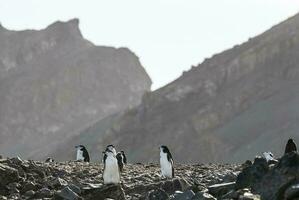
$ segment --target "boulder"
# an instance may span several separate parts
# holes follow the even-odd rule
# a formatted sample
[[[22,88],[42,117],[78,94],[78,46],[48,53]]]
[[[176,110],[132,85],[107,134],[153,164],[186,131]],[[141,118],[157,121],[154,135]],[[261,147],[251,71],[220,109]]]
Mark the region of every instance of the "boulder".
[[[47,188],[43,188],[41,189],[36,193],[36,197],[44,199],[45,198],[51,198],[53,196],[53,192],[49,189]]]
[[[236,182],[236,189],[240,189],[244,188],[249,187],[260,181],[265,174],[269,171],[269,167],[266,159],[261,157],[256,157],[253,164],[249,164],[251,163],[249,162],[246,163],[247,167],[246,166],[238,176]]]
[[[219,197],[229,192],[230,191],[235,189],[235,187],[236,183],[234,182],[228,182],[230,183],[225,183],[212,185],[208,187],[208,189],[209,193],[216,197]]]
[[[84,189],[82,192],[84,199],[89,200],[103,200],[107,198],[111,198],[117,200],[123,200],[125,199],[125,195],[121,185],[117,184],[108,184],[110,185],[105,185],[101,187],[95,188]]]
[[[0,195],[5,195],[7,192],[6,186],[10,183],[17,182],[19,179],[19,175],[17,170],[13,168],[6,165],[4,165],[0,163]]]
[[[180,193],[174,196],[173,200],[191,200],[195,195],[195,194],[192,190],[188,190],[182,193]]]
[[[60,200],[60,199],[63,200],[76,200],[81,199],[78,195],[67,186],[68,187],[65,187],[60,191],[55,194],[55,199]]]
[[[189,189],[191,186],[185,179],[181,178],[176,178],[172,180],[168,180],[164,182],[163,181],[160,185],[161,190],[162,189],[169,194],[174,194],[176,190],[177,191],[183,191],[183,192]]]
[[[198,192],[198,194],[197,192],[193,198],[192,196],[192,200],[217,200],[215,197],[208,193],[204,192]]]
[[[164,190],[160,189],[157,189],[149,191],[147,196],[146,199],[147,200],[168,200],[169,198],[169,196]]]
[[[295,184],[286,189],[284,193],[284,199],[288,199],[286,200],[290,199],[299,198],[299,183]]]

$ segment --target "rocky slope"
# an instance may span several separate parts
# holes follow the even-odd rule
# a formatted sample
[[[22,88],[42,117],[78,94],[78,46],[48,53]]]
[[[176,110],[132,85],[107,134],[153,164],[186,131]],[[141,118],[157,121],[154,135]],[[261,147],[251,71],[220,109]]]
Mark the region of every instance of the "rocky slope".
[[[127,112],[111,123],[111,128],[102,132],[101,128],[96,125],[88,130],[94,129],[94,135],[101,131],[101,140],[98,144],[102,149],[108,144],[112,143],[125,150],[132,160],[139,162],[156,160],[154,156],[155,147],[165,143],[173,152],[175,159],[181,162],[237,162],[269,150],[281,156],[283,147],[290,136],[299,141],[299,56],[299,14],[271,28],[264,33],[246,42],[207,59],[202,63],[186,72],[175,81],[160,89],[145,95],[141,104]]]
[[[278,200],[299,199],[299,156],[297,152],[292,152],[285,155],[281,158],[272,162],[267,162],[265,158],[255,157],[254,162],[248,161],[241,165],[223,164],[197,164],[189,165],[175,164],[175,178],[171,179],[165,179],[160,176],[159,166],[156,164],[130,164],[126,166],[121,176],[121,184],[113,185],[103,185],[102,175],[103,165],[96,163],[69,162],[53,163],[46,163],[35,161],[31,161],[21,160],[20,158],[0,159],[0,199],[66,199],[70,200],[83,199],[92,199],[103,200],[107,198],[111,199],[120,200],[126,199],[131,200],[135,199],[158,200],[214,200],[218,199],[235,200]]]
[[[0,152],[12,156],[16,151],[20,155],[30,158],[40,158],[53,147],[47,144],[54,144],[72,135],[76,135],[91,124],[111,114],[138,105],[144,92],[150,91],[151,81],[144,69],[141,65],[137,56],[128,49],[96,46],[82,37],[79,27],[79,21],[75,19],[67,22],[56,22],[42,30],[10,31],[0,25],[0,148]]]
[[[170,180],[166,180],[161,178],[158,165],[154,164],[131,164],[127,165],[122,175],[122,181],[121,185],[103,185],[102,174],[103,164],[75,162],[46,163],[35,161],[26,161],[19,158],[13,158],[11,159],[4,159],[0,160],[0,176],[1,180],[0,187],[0,199],[5,199],[3,196],[9,199],[31,199],[44,198],[64,199],[76,199],[80,197],[86,199],[103,199],[109,197],[115,199],[145,199],[150,191],[160,188],[167,192],[166,197],[170,194],[174,194],[176,190],[185,191],[193,189],[196,192],[206,189],[210,185],[227,181],[231,181],[235,180],[239,171],[240,167],[236,165],[217,165],[213,164],[207,165],[202,164],[190,165],[176,165],[176,178]]]

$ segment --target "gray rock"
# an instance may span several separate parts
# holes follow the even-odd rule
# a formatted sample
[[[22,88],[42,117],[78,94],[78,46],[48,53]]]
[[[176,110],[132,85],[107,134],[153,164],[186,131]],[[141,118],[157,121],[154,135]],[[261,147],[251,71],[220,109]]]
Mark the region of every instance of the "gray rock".
[[[234,182],[230,182],[228,183],[216,184],[208,187],[208,189],[209,193],[216,197],[220,197],[225,194],[229,192],[230,191],[235,189],[236,183]]]
[[[43,188],[39,190],[36,195],[37,195],[38,198],[49,198],[53,196],[53,192],[49,189],[47,188]]]
[[[65,187],[60,191],[55,194],[55,199],[73,200],[76,200],[81,199],[78,195],[67,186],[68,187]]]
[[[168,180],[166,181],[161,183],[160,188],[162,189],[169,194],[172,194],[176,192],[174,191],[183,191],[183,192],[190,188],[191,186],[185,179],[179,178],[174,178],[176,179]]]
[[[118,185],[112,184],[108,185],[105,185],[101,187],[97,188],[92,188],[84,189],[82,192],[82,196],[87,200],[95,200],[109,198],[120,200],[124,200],[125,198],[125,194],[121,186],[122,185],[116,184]]]
[[[27,197],[33,197],[35,195],[35,191],[31,190],[28,191],[24,193],[26,194],[23,194]]]
[[[51,180],[49,184],[51,187],[56,189],[61,188],[65,186],[67,186],[67,182],[63,179],[58,177],[59,178],[55,178]]]
[[[299,198],[299,183],[292,185],[288,188],[285,191],[284,195],[284,199],[290,199]]]
[[[183,193],[175,195],[173,200],[191,200],[195,195],[193,191],[192,190],[188,190]]]
[[[14,164],[16,165],[20,165],[24,162],[23,161],[20,157],[13,157],[15,158],[11,158],[9,161]]]
[[[22,191],[23,193],[27,191],[32,190],[36,191],[37,190],[37,186],[34,182],[30,181],[28,182],[26,182],[22,188]]]
[[[81,194],[81,190],[80,187],[77,186],[73,184],[68,185],[68,187],[73,191],[78,194]]]
[[[0,163],[0,189],[4,187],[6,187],[6,185],[13,182],[17,182],[19,179],[19,175],[17,170],[13,168],[6,165],[4,165]]]
[[[7,200],[7,197],[0,195],[0,200]]]
[[[261,200],[260,196],[259,195],[255,195],[251,193],[247,192],[245,192],[245,193],[239,196],[239,200]]]
[[[236,182],[236,189],[240,189],[249,187],[259,182],[263,177],[269,170],[269,167],[266,159],[261,157],[256,157],[253,164],[243,169],[242,171],[238,176]]]
[[[218,200],[210,194],[205,192],[199,192],[197,193],[196,193],[194,197],[193,196],[192,200]]]
[[[148,196],[147,194],[146,200],[167,200],[169,199],[169,195],[163,190],[161,189],[157,189],[149,191]]]

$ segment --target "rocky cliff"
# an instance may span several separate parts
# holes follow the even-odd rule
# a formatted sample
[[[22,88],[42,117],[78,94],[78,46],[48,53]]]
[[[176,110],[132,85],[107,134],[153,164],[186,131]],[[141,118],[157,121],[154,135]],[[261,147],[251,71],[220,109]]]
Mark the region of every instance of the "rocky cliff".
[[[173,153],[175,160],[179,162],[225,162],[240,161],[265,151],[273,151],[276,155],[281,155],[283,147],[289,137],[299,140],[299,35],[299,14],[277,25],[260,35],[230,49],[216,55],[193,67],[176,80],[158,90],[144,95],[142,103],[124,114],[111,125],[111,129],[104,131],[105,135],[98,144],[102,149],[108,144],[112,143],[125,150],[133,161],[151,161],[156,160],[155,153],[157,147],[162,144],[169,146]]]
[[[32,158],[41,158],[49,149],[48,144],[53,144],[79,132],[93,123],[113,113],[138,105],[143,94],[150,89],[151,81],[144,69],[141,65],[137,56],[128,49],[97,46],[83,38],[79,28],[79,22],[76,18],[67,22],[57,22],[42,30],[10,31],[0,25],[0,146],[0,150],[3,154],[10,155],[16,154]]]

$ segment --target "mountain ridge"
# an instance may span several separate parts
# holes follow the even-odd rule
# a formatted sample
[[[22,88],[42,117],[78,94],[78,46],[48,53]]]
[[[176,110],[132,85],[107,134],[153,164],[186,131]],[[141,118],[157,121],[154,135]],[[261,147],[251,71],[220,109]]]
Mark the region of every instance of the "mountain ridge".
[[[296,106],[299,102],[298,95],[299,90],[298,86],[299,67],[298,63],[299,43],[299,15],[297,14],[260,35],[232,48],[213,56],[190,70],[174,81],[155,91],[145,94],[140,105],[128,111],[111,124],[112,128],[104,131],[104,135],[98,146],[104,148],[106,144],[112,143],[125,150],[133,161],[138,162],[156,160],[153,156],[154,146],[165,144],[173,150],[179,162],[237,162],[247,157],[251,157],[266,151],[272,151],[276,154],[281,155],[277,147],[282,147],[289,137],[299,140],[296,132],[299,116],[299,112]]]
[[[10,31],[5,29],[0,30],[0,44],[2,48],[0,52],[0,96],[0,136],[2,144],[0,150],[5,153],[19,153],[30,158],[39,158],[47,152],[51,145],[47,145],[49,140],[55,143],[66,137],[78,134],[80,129],[95,121],[116,112],[138,105],[143,93],[150,90],[151,81],[136,55],[127,48],[120,48],[96,46],[84,38],[79,28],[79,19],[74,19],[66,22],[56,22],[41,30]]]

